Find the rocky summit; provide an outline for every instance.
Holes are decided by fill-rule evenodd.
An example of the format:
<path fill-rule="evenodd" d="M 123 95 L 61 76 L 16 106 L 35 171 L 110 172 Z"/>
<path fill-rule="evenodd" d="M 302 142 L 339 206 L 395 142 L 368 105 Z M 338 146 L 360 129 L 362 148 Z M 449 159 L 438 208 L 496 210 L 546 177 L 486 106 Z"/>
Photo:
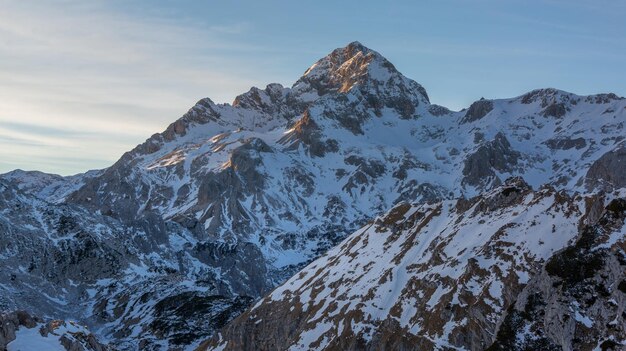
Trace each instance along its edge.
<path fill-rule="evenodd" d="M 73 345 L 128 350 L 244 349 L 253 350 L 347 349 L 396 350 L 429 349 L 485 350 L 567 349 L 619 349 L 626 341 L 624 304 L 626 160 L 626 99 L 610 94 L 581 96 L 548 87 L 507 99 L 481 99 L 459 112 L 431 103 L 425 88 L 403 75 L 380 54 L 355 41 L 314 63 L 290 88 L 276 84 L 251 89 L 226 105 L 203 99 L 169 127 L 128 152 L 109 168 L 68 177 L 15 170 L 0 177 L 0 311 L 28 311 L 42 328 L 54 320 L 68 330 L 78 328 L 91 339 Z M 7 344 L 30 328 L 19 322 L 12 322 L 16 332 L 2 334 Z"/>

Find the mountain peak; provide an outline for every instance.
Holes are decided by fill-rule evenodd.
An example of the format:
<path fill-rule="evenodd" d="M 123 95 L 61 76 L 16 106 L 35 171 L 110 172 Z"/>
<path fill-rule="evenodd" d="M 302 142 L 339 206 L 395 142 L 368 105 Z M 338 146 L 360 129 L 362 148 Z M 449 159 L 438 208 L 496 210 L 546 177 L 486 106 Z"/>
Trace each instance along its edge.
<path fill-rule="evenodd" d="M 366 47 L 356 40 L 344 47 L 333 50 L 330 54 L 319 60 L 309 68 L 305 72 L 301 80 L 307 78 L 310 80 L 315 80 L 329 76 L 328 78 L 354 78 L 368 74 L 370 65 L 384 66 L 389 73 L 397 73 L 394 66 L 380 54 Z"/>
<path fill-rule="evenodd" d="M 358 41 L 354 41 L 350 43 L 345 47 L 358 47 L 364 50 L 370 50 L 370 49 L 366 47 Z"/>
<path fill-rule="evenodd" d="M 400 73 L 393 64 L 380 54 L 357 41 L 353 41 L 344 47 L 335 49 L 328 55 L 319 60 L 304 72 L 302 77 L 294 84 L 293 88 L 296 93 L 303 94 L 313 92 L 320 96 L 333 92 L 346 93 L 357 87 L 362 91 L 376 90 L 378 94 L 382 90 L 388 89 L 404 91 L 417 91 L 421 95 L 418 99 L 428 103 L 428 97 L 423 87 Z"/>
<path fill-rule="evenodd" d="M 353 41 L 346 46 L 333 50 L 330 54 L 326 56 L 332 60 L 337 64 L 341 65 L 356 58 L 360 56 L 369 56 L 379 58 L 383 60 L 388 62 L 382 55 L 375 51 L 365 46 L 357 41 Z"/>
<path fill-rule="evenodd" d="M 339 53 L 348 54 L 348 56 L 353 56 L 357 54 L 358 53 L 366 54 L 373 53 L 380 56 L 380 54 L 379 54 L 373 50 L 365 46 L 358 41 L 353 41 L 346 46 L 344 47 L 335 49 L 331 55 L 335 53 Z"/>

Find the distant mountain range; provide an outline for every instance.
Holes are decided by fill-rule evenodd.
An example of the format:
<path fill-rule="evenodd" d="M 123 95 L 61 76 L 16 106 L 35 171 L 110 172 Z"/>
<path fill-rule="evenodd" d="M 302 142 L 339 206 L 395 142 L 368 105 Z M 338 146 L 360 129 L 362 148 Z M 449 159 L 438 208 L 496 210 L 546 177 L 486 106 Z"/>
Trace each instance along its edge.
<path fill-rule="evenodd" d="M 447 350 L 614 349 L 626 344 L 626 252 L 626 140 L 626 99 L 610 94 L 581 96 L 554 89 L 539 89 L 515 98 L 477 101 L 459 113 L 431 103 L 424 87 L 403 75 L 382 55 L 354 41 L 314 63 L 291 88 L 274 84 L 239 95 L 231 105 L 201 100 L 172 125 L 125 154 L 112 167 L 67 177 L 18 170 L 0 175 L 0 310 L 26 310 L 43 325 L 51 319 L 74 320 L 86 325 L 99 342 L 82 343 L 85 350 L 109 347 L 122 350 L 212 349 L 255 350 L 317 349 L 390 350 L 435 349 Z M 0 330 L 0 347 L 16 337 Z M 15 322 L 16 331 L 28 326 Z"/>

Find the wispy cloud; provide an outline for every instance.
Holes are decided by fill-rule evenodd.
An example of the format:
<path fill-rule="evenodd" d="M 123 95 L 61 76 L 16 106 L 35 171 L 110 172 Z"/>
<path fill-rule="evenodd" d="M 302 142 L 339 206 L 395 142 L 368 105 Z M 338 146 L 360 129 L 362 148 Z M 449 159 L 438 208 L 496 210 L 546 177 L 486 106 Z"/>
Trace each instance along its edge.
<path fill-rule="evenodd" d="M 155 16 L 137 17 L 116 11 L 105 2 L 84 3 L 79 1 L 43 2 L 0 1 L 0 122 L 0 171 L 7 171 L 16 166 L 65 173 L 84 171 L 89 167 L 105 167 L 126 151 L 181 115 L 198 99 L 208 96 L 218 102 L 230 102 L 234 96 L 261 82 L 247 78 L 253 75 L 225 53 L 248 52 L 256 48 L 239 38 L 252 28 L 244 22 L 206 26 Z M 84 165 L 75 160 L 91 158 L 95 161 Z M 79 151 L 63 153 L 69 146 Z M 45 147 L 57 148 L 55 153 L 48 152 Z M 51 168 L 48 156 L 55 159 Z"/>

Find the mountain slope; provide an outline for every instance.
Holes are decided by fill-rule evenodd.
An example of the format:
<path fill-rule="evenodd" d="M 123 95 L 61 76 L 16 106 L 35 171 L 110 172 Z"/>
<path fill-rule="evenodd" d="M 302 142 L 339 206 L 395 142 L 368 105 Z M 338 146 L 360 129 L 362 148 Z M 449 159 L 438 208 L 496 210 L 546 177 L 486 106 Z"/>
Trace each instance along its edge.
<path fill-rule="evenodd" d="M 502 186 L 470 200 L 446 201 L 432 205 L 401 204 L 353 234 L 321 258 L 312 263 L 235 320 L 202 349 L 239 350 L 378 350 L 441 349 L 484 350 L 496 339 L 493 350 L 534 349 L 593 349 L 602 339 L 624 342 L 624 317 L 621 310 L 625 296 L 616 286 L 624 278 L 625 208 L 623 199 L 612 201 L 596 225 L 581 225 L 591 220 L 584 205 L 595 198 L 571 197 L 550 187 L 533 191 L 520 179 L 510 179 Z M 533 293 L 537 290 L 553 309 L 546 309 L 545 321 L 536 316 L 542 308 Z M 513 313 L 516 309 L 531 323 L 542 323 L 542 329 L 524 326 Z M 578 306 L 576 300 L 588 309 L 587 317 L 581 317 L 582 307 L 568 310 L 567 306 Z M 563 325 L 562 313 L 572 317 L 570 322 Z M 616 327 L 609 334 L 603 326 L 608 323 Z M 548 273 L 537 275 L 545 263 Z M 536 313 L 528 316 L 529 302 Z"/>

